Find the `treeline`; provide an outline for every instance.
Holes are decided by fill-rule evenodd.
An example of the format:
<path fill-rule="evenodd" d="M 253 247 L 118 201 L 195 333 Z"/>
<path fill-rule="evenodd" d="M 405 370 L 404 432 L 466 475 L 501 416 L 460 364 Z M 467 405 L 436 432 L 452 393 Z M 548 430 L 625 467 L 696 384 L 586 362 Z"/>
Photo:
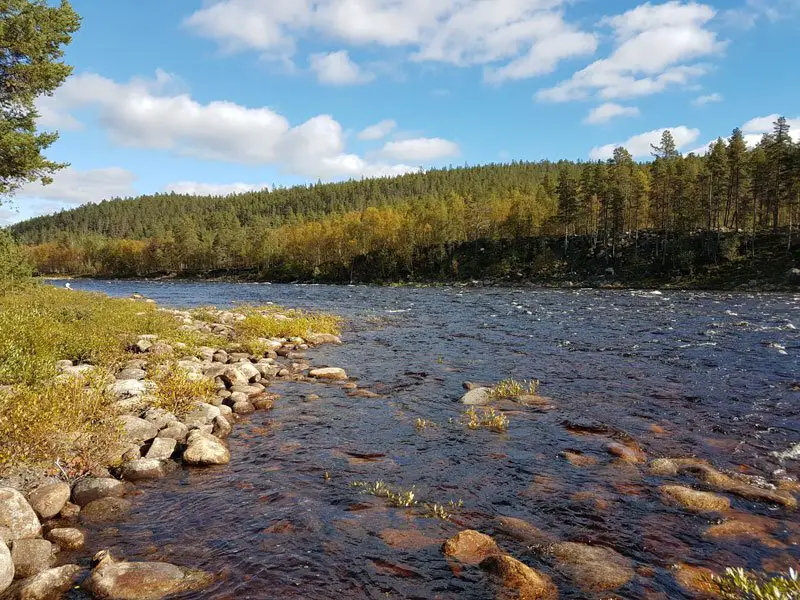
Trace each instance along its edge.
<path fill-rule="evenodd" d="M 653 150 L 653 161 L 637 163 L 623 147 L 615 150 L 611 160 L 594 162 L 543 162 L 442 169 L 390 178 L 304 186 L 223 197 L 192 197 L 169 194 L 103 202 L 17 224 L 12 231 L 26 245 L 40 273 L 115 276 L 192 275 L 232 273 L 258 279 L 383 280 L 446 273 L 459 278 L 458 266 L 445 264 L 475 241 L 505 241 L 510 249 L 533 237 L 560 237 L 565 257 L 574 235 L 591 240 L 590 254 L 613 266 L 620 247 L 638 257 L 640 232 L 649 231 L 646 252 L 666 270 L 680 264 L 687 246 L 674 241 L 699 232 L 734 232 L 738 252 L 758 253 L 757 232 L 782 232 L 789 250 L 800 216 L 800 145 L 793 143 L 787 121 L 782 117 L 754 148 L 748 148 L 740 129 L 712 144 L 706 156 L 680 155 L 668 130 Z M 713 251 L 714 258 L 733 254 Z"/>

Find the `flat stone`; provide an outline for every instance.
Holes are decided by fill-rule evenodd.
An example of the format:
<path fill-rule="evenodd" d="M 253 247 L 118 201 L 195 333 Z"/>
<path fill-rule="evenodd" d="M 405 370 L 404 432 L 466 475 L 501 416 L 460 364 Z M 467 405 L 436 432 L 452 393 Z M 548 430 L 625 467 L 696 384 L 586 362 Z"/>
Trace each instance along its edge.
<path fill-rule="evenodd" d="M 191 410 L 184 417 L 183 421 L 188 428 L 205 426 L 212 422 L 215 417 L 220 415 L 220 411 L 219 408 L 207 403 L 200 402 L 195 404 Z"/>
<path fill-rule="evenodd" d="M 230 461 L 230 452 L 223 442 L 214 436 L 210 434 L 198 431 L 191 432 L 187 441 L 187 447 L 183 455 L 183 460 L 186 464 L 196 466 L 206 466 L 228 464 Z"/>
<path fill-rule="evenodd" d="M 86 521 L 91 522 L 107 522 L 119 520 L 132 508 L 132 503 L 126 499 L 113 497 L 105 497 L 91 502 L 84 506 L 81 512 L 81 518 Z"/>
<path fill-rule="evenodd" d="M 144 419 L 129 415 L 121 415 L 118 419 L 123 429 L 125 438 L 128 442 L 142 443 L 150 440 L 156 437 L 159 432 L 159 428 L 152 423 Z"/>
<path fill-rule="evenodd" d="M 119 372 L 116 377 L 117 380 L 134 380 L 139 381 L 144 379 L 147 375 L 146 371 L 140 368 L 126 368 Z"/>
<path fill-rule="evenodd" d="M 85 542 L 85 537 L 82 531 L 75 528 L 56 528 L 49 531 L 46 537 L 50 541 L 63 549 L 72 550 L 82 548 Z"/>
<path fill-rule="evenodd" d="M 614 550 L 604 547 L 572 542 L 561 542 L 552 545 L 552 552 L 562 571 L 572 578 L 581 589 L 588 592 L 598 592 L 614 590 L 626 584 L 632 580 L 635 574 L 631 561 L 624 557 Z"/>
<path fill-rule="evenodd" d="M 695 512 L 720 512 L 730 509 L 731 505 L 730 500 L 726 497 L 709 492 L 698 491 L 683 486 L 673 485 L 665 485 L 660 488 L 662 495 L 662 499 L 669 504 L 677 504 L 690 511 Z"/>
<path fill-rule="evenodd" d="M 41 532 L 41 525 L 35 512 L 23 495 L 15 489 L 3 486 L 0 490 L 0 527 L 7 527 L 11 532 L 12 540 L 38 537 Z"/>
<path fill-rule="evenodd" d="M 80 480 L 73 485 L 72 492 L 72 496 L 73 502 L 79 506 L 83 507 L 96 500 L 109 497 L 120 497 L 125 494 L 126 488 L 124 483 L 113 478 L 108 477 L 98 478 L 89 477 Z"/>
<path fill-rule="evenodd" d="M 158 433 L 157 439 L 165 438 L 166 439 L 171 439 L 181 443 L 185 442 L 189 432 L 188 426 L 181 422 L 177 421 L 170 424 Z"/>
<path fill-rule="evenodd" d="M 169 460 L 174 453 L 177 446 L 177 442 L 175 439 L 163 437 L 157 437 L 152 443 L 146 454 L 146 459 L 163 460 Z"/>
<path fill-rule="evenodd" d="M 52 543 L 43 539 L 24 539 L 14 541 L 11 551 L 11 555 L 15 569 L 15 577 L 21 579 L 33 576 L 52 567 L 55 561 L 54 548 Z"/>
<path fill-rule="evenodd" d="M 555 600 L 558 596 L 557 589 L 549 577 L 512 557 L 504 555 L 491 555 L 480 562 L 480 568 L 489 573 L 500 585 L 513 592 L 513 597 L 523 600 Z M 504 594 L 499 597 L 506 597 Z"/>
<path fill-rule="evenodd" d="M 28 502 L 41 519 L 48 519 L 56 516 L 70 499 L 71 490 L 69 484 L 62 482 L 56 482 L 43 485 L 35 489 L 28 497 Z"/>
<path fill-rule="evenodd" d="M 114 383 L 108 386 L 107 391 L 118 400 L 122 400 L 139 397 L 152 390 L 153 385 L 148 385 L 147 382 L 133 379 L 126 379 L 124 380 L 118 380 Z"/>
<path fill-rule="evenodd" d="M 20 582 L 13 588 L 12 597 L 21 600 L 58 600 L 71 589 L 78 574 L 81 570 L 80 566 L 72 564 L 45 570 Z"/>

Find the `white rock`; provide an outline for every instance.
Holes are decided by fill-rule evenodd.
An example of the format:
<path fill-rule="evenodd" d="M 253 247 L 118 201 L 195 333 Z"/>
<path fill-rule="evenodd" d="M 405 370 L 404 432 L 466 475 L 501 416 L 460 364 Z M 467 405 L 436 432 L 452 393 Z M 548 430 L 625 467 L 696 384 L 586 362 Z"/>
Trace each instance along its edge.
<path fill-rule="evenodd" d="M 20 492 L 12 488 L 2 487 L 0 491 L 0 527 L 6 527 L 10 529 L 13 540 L 38 537 L 41 532 L 41 526 L 38 517 L 25 498 Z"/>
<path fill-rule="evenodd" d="M 118 419 L 123 429 L 125 437 L 127 441 L 139 443 L 151 440 L 158 435 L 159 429 L 156 425 L 144 419 L 129 415 L 121 415 Z"/>
<path fill-rule="evenodd" d="M 14 578 L 15 570 L 9 549 L 3 541 L 0 541 L 0 593 L 6 590 L 11 584 Z"/>
<path fill-rule="evenodd" d="M 200 427 L 209 424 L 216 417 L 220 415 L 219 408 L 207 403 L 200 402 L 195 404 L 191 411 L 184 417 L 183 421 L 190 429 L 194 427 Z"/>
<path fill-rule="evenodd" d="M 466 405 L 484 405 L 490 402 L 492 389 L 484 387 L 479 387 L 469 391 L 461 397 L 461 402 Z"/>
<path fill-rule="evenodd" d="M 146 455 L 146 459 L 167 460 L 171 458 L 177 445 L 177 441 L 174 439 L 163 437 L 157 437 L 153 442 Z"/>
<path fill-rule="evenodd" d="M 230 452 L 223 442 L 211 434 L 198 431 L 192 431 L 189 436 L 186 449 L 183 455 L 184 462 L 190 465 L 199 466 L 218 465 L 230 463 Z"/>
<path fill-rule="evenodd" d="M 321 368 L 319 369 L 315 369 L 310 371 L 309 375 L 314 378 L 328 380 L 346 380 L 349 378 L 343 368 Z"/>

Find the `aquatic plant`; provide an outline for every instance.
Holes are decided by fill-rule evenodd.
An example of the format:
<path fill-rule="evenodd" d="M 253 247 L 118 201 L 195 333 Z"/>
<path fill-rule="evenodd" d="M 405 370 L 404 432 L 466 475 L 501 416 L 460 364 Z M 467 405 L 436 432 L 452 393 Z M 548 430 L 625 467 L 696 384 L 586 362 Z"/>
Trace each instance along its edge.
<path fill-rule="evenodd" d="M 423 430 L 430 427 L 436 427 L 437 425 L 436 423 L 426 419 L 417 418 L 415 424 L 416 430 Z"/>
<path fill-rule="evenodd" d="M 417 500 L 413 488 L 406 490 L 394 490 L 382 481 L 378 481 L 374 483 L 368 482 L 354 482 L 350 485 L 361 489 L 365 493 L 378 497 L 386 499 L 391 506 L 398 507 L 410 507 L 417 504 Z"/>
<path fill-rule="evenodd" d="M 493 408 L 487 408 L 480 411 L 475 407 L 471 407 L 465 414 L 467 419 L 466 424 L 469 429 L 474 430 L 484 428 L 496 432 L 505 432 L 509 429 L 510 420 L 503 414 L 498 412 Z"/>
<path fill-rule="evenodd" d="M 712 581 L 716 586 L 721 596 L 726 599 L 735 600 L 787 600 L 800 598 L 800 579 L 796 570 L 790 568 L 788 574 L 771 576 L 749 572 L 741 568 L 732 568 L 728 567 L 722 576 L 713 576 Z"/>
<path fill-rule="evenodd" d="M 447 506 L 436 503 L 426 503 L 425 506 L 428 512 L 424 515 L 429 518 L 440 518 L 438 519 L 449 521 L 451 517 L 451 511 L 457 511 L 462 509 L 463 505 L 463 500 L 458 500 L 457 502 L 450 500 Z"/>
<path fill-rule="evenodd" d="M 528 380 L 518 381 L 514 379 L 504 379 L 495 385 L 490 392 L 491 397 L 499 399 L 514 398 L 523 395 L 536 395 L 540 384 L 539 380 Z"/>

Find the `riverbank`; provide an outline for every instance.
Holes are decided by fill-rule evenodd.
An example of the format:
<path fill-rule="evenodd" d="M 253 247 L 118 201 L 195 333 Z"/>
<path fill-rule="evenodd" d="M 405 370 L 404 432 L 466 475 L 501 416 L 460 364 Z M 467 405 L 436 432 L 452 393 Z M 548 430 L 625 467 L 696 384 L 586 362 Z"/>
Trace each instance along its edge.
<path fill-rule="evenodd" d="M 211 582 L 213 575 L 163 563 L 118 563 L 106 551 L 94 557 L 90 575 L 78 563 L 54 567 L 59 551 L 79 553 L 86 539 L 79 525 L 121 519 L 132 507 L 125 497 L 136 482 L 162 478 L 179 466 L 204 467 L 228 464 L 231 455 L 225 441 L 237 420 L 256 411 L 271 409 L 278 396 L 268 390 L 272 380 L 299 381 L 340 385 L 362 394 L 341 368 L 311 368 L 305 351 L 320 344 L 339 343 L 340 319 L 331 315 L 294 311 L 275 306 L 239 308 L 227 311 L 208 308 L 185 311 L 161 309 L 145 298 L 113 299 L 105 296 L 43 286 L 34 286 L 0 298 L 0 471 L 0 596 L 30 600 L 59 597 L 81 577 L 83 587 L 101 598 L 152 598 L 203 587 Z"/>

